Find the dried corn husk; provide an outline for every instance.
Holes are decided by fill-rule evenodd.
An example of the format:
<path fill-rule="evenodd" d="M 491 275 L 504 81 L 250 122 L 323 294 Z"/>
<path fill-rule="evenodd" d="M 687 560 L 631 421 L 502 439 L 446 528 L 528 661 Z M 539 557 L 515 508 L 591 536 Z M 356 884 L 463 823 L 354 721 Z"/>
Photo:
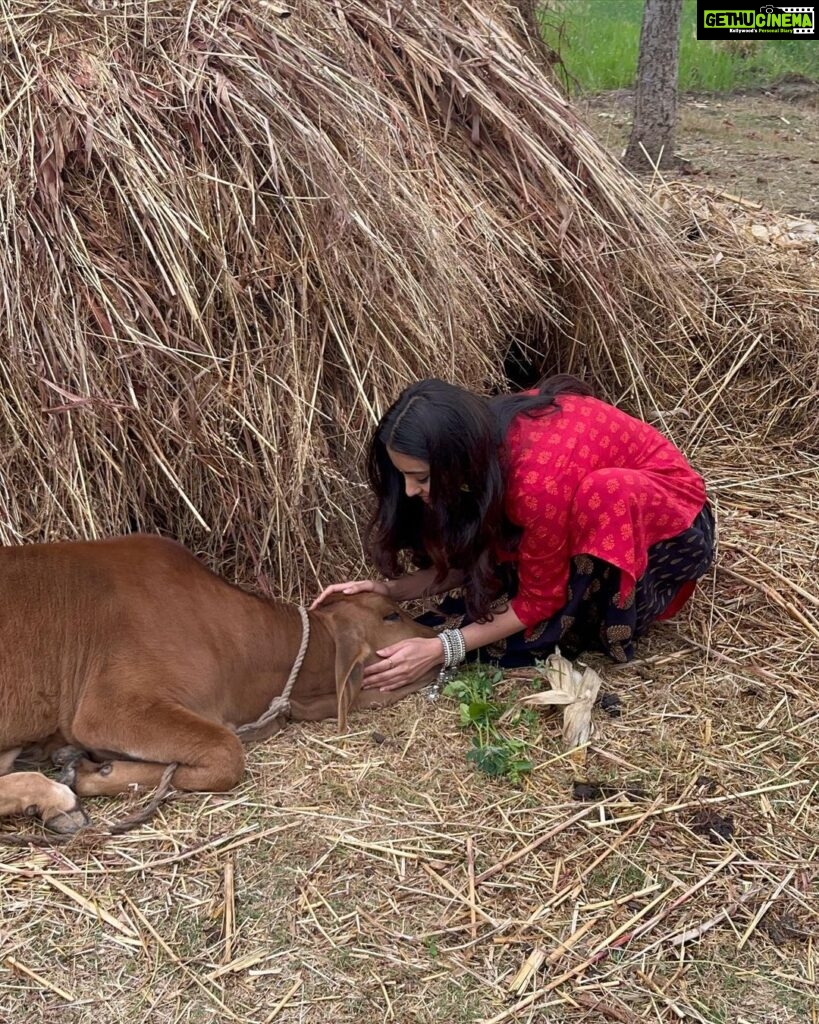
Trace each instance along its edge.
<path fill-rule="evenodd" d="M 564 706 L 563 739 L 566 749 L 571 750 L 585 745 L 593 734 L 592 709 L 603 680 L 593 669 L 586 667 L 580 672 L 557 650 L 546 660 L 544 672 L 553 689 L 522 697 L 520 703 L 529 706 Z"/>

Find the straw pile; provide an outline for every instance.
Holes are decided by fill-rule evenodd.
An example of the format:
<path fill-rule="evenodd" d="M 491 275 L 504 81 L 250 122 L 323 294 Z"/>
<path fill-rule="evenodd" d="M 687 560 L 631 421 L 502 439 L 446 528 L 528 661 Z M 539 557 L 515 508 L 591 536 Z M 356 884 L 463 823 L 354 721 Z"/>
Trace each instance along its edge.
<path fill-rule="evenodd" d="M 701 296 L 713 322 L 691 341 L 687 373 L 689 382 L 680 397 L 677 409 L 686 410 L 689 420 L 685 430 L 689 443 L 720 429 L 760 444 L 770 437 L 790 436 L 816 450 L 819 442 L 819 224 L 807 220 L 779 215 L 752 201 L 716 190 L 674 182 L 664 183 L 654 191 L 654 199 L 668 215 L 687 265 L 697 270 L 706 288 Z"/>
<path fill-rule="evenodd" d="M 0 243 L 2 356 L 0 524 L 4 541 L 117 532 L 133 527 L 170 532 L 236 574 L 287 595 L 359 557 L 360 447 L 372 423 L 401 386 L 421 376 L 442 375 L 475 386 L 496 383 L 509 346 L 536 345 L 536 370 L 559 367 L 596 377 L 621 396 L 648 379 L 674 383 L 676 362 L 653 334 L 648 313 L 682 323 L 688 307 L 684 276 L 672 276 L 676 255 L 662 228 L 549 82 L 501 5 L 300 2 L 295 14 L 256 0 L 144 3 L 66 8 L 2 0 Z"/>
<path fill-rule="evenodd" d="M 685 253 L 549 82 L 517 22 L 503 5 L 348 3 L 343 10 L 312 0 L 294 12 L 258 2 L 149 3 L 71 9 L 1 0 L 0 369 L 0 538 L 7 541 L 116 533 L 135 528 L 172 533 L 227 573 L 288 597 L 314 592 L 318 582 L 360 569 L 361 447 L 375 419 L 403 384 L 436 374 L 473 386 L 496 386 L 505 366 L 576 372 L 596 382 L 603 392 L 674 431 L 728 420 L 738 429 L 805 431 L 816 422 L 811 397 L 794 386 L 817 380 L 815 289 L 796 268 L 783 289 L 761 303 L 756 292 L 771 272 L 770 260 L 748 258 L 741 235 L 731 239 L 715 268 L 712 241 L 672 224 Z M 683 221 L 698 214 L 683 200 Z"/>

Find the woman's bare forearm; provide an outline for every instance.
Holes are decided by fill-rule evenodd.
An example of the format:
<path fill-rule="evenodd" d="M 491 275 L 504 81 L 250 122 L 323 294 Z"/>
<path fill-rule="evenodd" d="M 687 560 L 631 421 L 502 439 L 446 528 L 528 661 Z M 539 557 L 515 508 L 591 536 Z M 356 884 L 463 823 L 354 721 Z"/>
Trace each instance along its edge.
<path fill-rule="evenodd" d="M 424 596 L 430 596 L 446 592 L 460 585 L 463 581 L 464 575 L 462 571 L 452 569 L 441 583 L 436 582 L 436 572 L 433 567 L 385 581 L 386 586 L 392 599 L 399 602 L 414 600 Z"/>
<path fill-rule="evenodd" d="M 508 637 L 526 628 L 509 604 L 505 610 L 494 615 L 491 621 L 479 623 L 478 622 L 470 623 L 462 628 L 467 651 L 471 651 L 491 644 Z"/>

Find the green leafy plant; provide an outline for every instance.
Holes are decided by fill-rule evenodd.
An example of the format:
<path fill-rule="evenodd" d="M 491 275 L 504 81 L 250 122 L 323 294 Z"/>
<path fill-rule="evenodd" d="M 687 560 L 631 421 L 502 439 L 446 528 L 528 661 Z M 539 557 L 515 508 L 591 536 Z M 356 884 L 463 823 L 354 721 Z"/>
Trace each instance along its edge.
<path fill-rule="evenodd" d="M 524 775 L 531 771 L 533 765 L 531 760 L 524 756 L 527 746 L 526 741 L 512 738 L 501 738 L 497 743 L 482 745 L 476 736 L 473 740 L 473 749 L 467 755 L 467 760 L 475 764 L 481 771 L 493 777 L 506 777 L 513 782 L 519 782 Z"/>
<path fill-rule="evenodd" d="M 448 684 L 443 693 L 459 703 L 459 723 L 462 728 L 474 730 L 473 745 L 466 758 L 481 771 L 492 777 L 504 777 L 517 784 L 532 768 L 532 762 L 526 755 L 528 745 L 526 740 L 510 736 L 501 731 L 497 723 L 508 707 L 497 699 L 495 690 L 503 677 L 500 671 L 489 673 L 478 667 Z M 524 709 L 511 715 L 511 724 L 523 724 L 531 729 L 537 722 L 536 716 Z"/>

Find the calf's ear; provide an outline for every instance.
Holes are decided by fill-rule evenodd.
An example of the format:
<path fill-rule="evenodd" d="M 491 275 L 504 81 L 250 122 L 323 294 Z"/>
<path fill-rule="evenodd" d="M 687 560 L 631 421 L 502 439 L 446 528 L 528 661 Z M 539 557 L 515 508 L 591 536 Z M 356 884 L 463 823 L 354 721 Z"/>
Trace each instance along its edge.
<path fill-rule="evenodd" d="M 338 733 L 345 733 L 347 724 L 347 715 L 354 703 L 361 689 L 363 670 L 363 663 L 372 649 L 358 631 L 341 628 L 336 630 L 335 676 L 337 704 Z"/>

